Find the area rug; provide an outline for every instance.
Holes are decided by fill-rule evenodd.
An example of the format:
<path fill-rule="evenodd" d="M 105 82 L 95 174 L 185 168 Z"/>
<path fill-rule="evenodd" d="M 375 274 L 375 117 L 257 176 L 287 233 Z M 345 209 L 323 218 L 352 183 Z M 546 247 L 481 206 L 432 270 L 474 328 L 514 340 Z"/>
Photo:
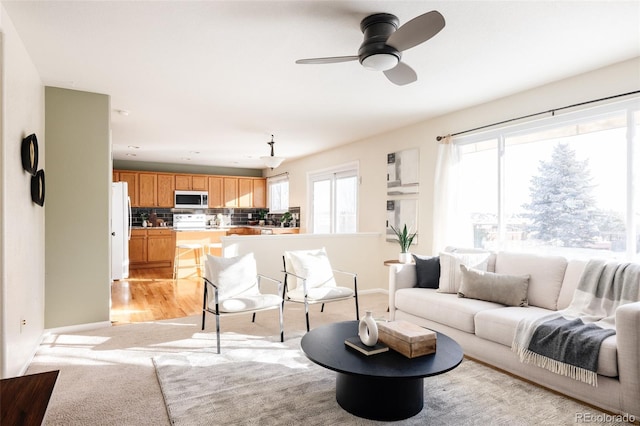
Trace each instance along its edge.
<path fill-rule="evenodd" d="M 244 340 L 244 335 L 234 339 L 227 335 L 220 355 L 209 349 L 154 357 L 153 361 L 171 422 L 176 425 L 345 425 L 385 424 L 360 418 L 345 412 L 335 401 L 335 373 L 309 362 L 300 348 L 300 338 L 291 339 L 282 344 L 257 338 Z M 461 365 L 449 373 L 425 379 L 425 408 L 413 418 L 393 423 L 403 425 L 574 425 L 578 417 L 607 420 L 603 413 L 465 358 Z"/>

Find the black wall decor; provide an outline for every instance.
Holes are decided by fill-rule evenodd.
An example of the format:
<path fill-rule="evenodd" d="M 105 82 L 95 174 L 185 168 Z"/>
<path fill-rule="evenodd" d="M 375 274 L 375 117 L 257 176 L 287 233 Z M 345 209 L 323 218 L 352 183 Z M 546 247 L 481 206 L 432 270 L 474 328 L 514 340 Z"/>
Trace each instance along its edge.
<path fill-rule="evenodd" d="M 33 202 L 41 206 L 44 206 L 45 192 L 45 177 L 43 169 L 37 170 L 39 154 L 37 138 L 35 134 L 31 134 L 22 140 L 21 151 L 22 166 L 31 176 L 31 197 Z"/>
<path fill-rule="evenodd" d="M 31 177 L 31 195 L 32 201 L 41 206 L 43 206 L 45 197 L 45 178 L 44 171 L 41 169 L 36 172 L 34 176 Z"/>
<path fill-rule="evenodd" d="M 38 164 L 38 145 L 37 138 L 35 134 L 31 134 L 23 139 L 21 147 L 21 151 L 22 163 L 24 170 L 31 174 L 33 176 L 35 176 Z"/>

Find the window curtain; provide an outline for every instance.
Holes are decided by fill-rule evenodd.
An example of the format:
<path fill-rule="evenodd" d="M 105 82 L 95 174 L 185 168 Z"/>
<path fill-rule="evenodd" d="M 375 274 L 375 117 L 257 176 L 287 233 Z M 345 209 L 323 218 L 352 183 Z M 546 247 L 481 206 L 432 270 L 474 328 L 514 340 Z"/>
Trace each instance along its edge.
<path fill-rule="evenodd" d="M 461 222 L 456 220 L 458 215 L 457 200 L 459 181 L 458 175 L 460 154 L 459 149 L 453 141 L 451 136 L 447 135 L 439 141 L 437 162 L 436 167 L 434 189 L 433 232 L 432 254 L 437 254 L 448 246 L 463 246 L 464 242 L 458 230 Z"/>

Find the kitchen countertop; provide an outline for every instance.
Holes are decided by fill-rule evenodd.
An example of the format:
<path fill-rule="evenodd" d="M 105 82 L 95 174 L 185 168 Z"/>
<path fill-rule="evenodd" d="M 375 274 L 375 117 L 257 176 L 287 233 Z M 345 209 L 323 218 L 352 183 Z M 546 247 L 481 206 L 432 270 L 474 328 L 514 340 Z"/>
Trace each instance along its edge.
<path fill-rule="evenodd" d="M 177 232 L 190 231 L 225 231 L 236 228 L 266 229 L 299 229 L 299 227 L 283 227 L 272 225 L 266 225 L 262 226 L 258 225 L 233 225 L 224 227 L 214 226 L 209 226 L 197 228 L 189 228 L 177 229 L 171 226 L 161 227 L 153 227 L 133 226 L 132 229 L 141 229 L 145 230 L 154 229 L 164 229 L 173 230 Z"/>

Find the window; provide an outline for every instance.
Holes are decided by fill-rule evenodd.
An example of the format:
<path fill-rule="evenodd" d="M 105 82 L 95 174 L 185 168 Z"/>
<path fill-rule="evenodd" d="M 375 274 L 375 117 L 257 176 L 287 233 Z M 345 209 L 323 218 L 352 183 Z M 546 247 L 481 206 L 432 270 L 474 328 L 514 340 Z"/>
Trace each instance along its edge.
<path fill-rule="evenodd" d="M 571 258 L 607 257 L 639 261 L 640 238 L 640 102 L 635 101 L 602 107 L 571 114 L 566 114 L 526 124 L 456 139 L 455 144 L 460 154 L 458 204 L 465 240 L 468 245 L 480 248 L 536 252 L 555 253 Z"/>
<path fill-rule="evenodd" d="M 267 178 L 268 204 L 269 211 L 272 213 L 282 213 L 288 211 L 289 207 L 289 183 L 288 174 Z"/>
<path fill-rule="evenodd" d="M 352 164 L 341 167 L 316 173 L 309 174 L 310 228 L 310 233 L 350 233 L 357 232 L 358 177 L 358 171 L 357 164 Z"/>

